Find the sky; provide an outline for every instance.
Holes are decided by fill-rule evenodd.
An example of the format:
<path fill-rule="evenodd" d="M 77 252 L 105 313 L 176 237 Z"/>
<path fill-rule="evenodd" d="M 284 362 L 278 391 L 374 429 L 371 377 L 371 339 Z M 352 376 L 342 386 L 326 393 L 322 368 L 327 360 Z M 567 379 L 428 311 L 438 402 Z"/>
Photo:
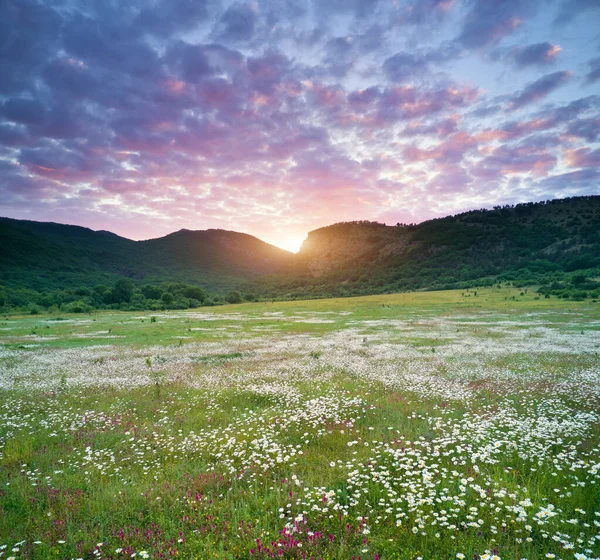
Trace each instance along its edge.
<path fill-rule="evenodd" d="M 180 229 L 220 228 L 245 232 L 295 252 L 310 230 L 340 221 L 371 220 L 388 223 L 412 223 L 477 208 L 600 193 L 600 4 L 599 0 L 259 0 L 253 1 L 197 0 L 0 0 L 0 216 L 75 224 L 110 231 L 136 240 L 158 237 Z"/>

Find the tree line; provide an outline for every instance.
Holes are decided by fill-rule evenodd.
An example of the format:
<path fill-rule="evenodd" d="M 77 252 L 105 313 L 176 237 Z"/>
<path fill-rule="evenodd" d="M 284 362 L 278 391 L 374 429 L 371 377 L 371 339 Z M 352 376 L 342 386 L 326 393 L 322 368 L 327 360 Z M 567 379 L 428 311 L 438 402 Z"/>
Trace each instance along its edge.
<path fill-rule="evenodd" d="M 183 283 L 169 283 L 136 285 L 130 278 L 120 278 L 111 285 L 99 284 L 92 287 L 85 286 L 40 292 L 32 289 L 0 286 L 0 313 L 12 312 L 34 314 L 45 312 L 89 313 L 95 310 L 108 309 L 129 311 L 140 310 L 171 310 L 223 305 L 227 303 L 238 303 L 257 300 L 253 294 L 231 291 L 226 294 L 209 294 L 201 287 Z"/>

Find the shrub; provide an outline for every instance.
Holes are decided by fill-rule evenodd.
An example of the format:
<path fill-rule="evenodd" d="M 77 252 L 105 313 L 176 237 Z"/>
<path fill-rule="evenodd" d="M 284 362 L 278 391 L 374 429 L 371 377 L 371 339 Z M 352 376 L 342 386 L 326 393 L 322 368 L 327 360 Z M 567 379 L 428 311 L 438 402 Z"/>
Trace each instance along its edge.
<path fill-rule="evenodd" d="M 242 301 L 242 299 L 238 291 L 231 291 L 226 297 L 226 301 L 231 304 L 235 304 L 243 302 Z"/>

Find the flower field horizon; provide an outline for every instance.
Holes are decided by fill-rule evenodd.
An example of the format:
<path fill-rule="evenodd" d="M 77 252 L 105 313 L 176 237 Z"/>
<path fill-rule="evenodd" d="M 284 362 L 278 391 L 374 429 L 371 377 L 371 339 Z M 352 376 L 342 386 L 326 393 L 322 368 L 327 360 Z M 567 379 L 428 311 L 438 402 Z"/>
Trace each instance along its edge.
<path fill-rule="evenodd" d="M 249 304 L 156 313 L 106 312 L 84 315 L 11 316 L 0 318 L 0 559 L 242 558 L 355 559 L 586 559 L 600 558 L 600 305 L 540 297 L 508 286 L 475 290 L 412 293 L 342 299 Z"/>

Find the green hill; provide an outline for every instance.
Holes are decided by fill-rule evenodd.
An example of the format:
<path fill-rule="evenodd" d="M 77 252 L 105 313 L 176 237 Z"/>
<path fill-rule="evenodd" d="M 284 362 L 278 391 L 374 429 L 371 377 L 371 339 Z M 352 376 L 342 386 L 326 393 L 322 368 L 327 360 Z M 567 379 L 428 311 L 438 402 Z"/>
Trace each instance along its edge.
<path fill-rule="evenodd" d="M 253 278 L 276 272 L 291 261 L 292 254 L 246 234 L 222 230 L 191 231 L 182 230 L 161 238 L 144 241 L 133 241 L 105 231 L 94 231 L 84 227 L 0 218 L 0 284 L 13 288 L 30 288 L 41 292 L 65 288 L 110 283 L 121 277 L 130 278 L 138 283 L 183 282 L 201 286 L 211 291 L 228 291 Z"/>
<path fill-rule="evenodd" d="M 600 195 L 497 207 L 492 210 L 477 210 L 411 225 L 399 224 L 392 226 L 366 221 L 339 223 L 310 232 L 291 267 L 283 274 L 260 280 L 255 289 L 267 293 L 275 292 L 293 298 L 354 295 L 424 289 L 437 289 L 491 284 L 500 281 L 512 281 L 521 284 L 549 284 L 566 280 L 579 271 L 585 271 L 592 277 L 600 265 Z"/>
<path fill-rule="evenodd" d="M 150 306 L 187 306 L 204 300 L 190 286 L 199 286 L 211 293 L 224 295 L 236 289 L 246 296 L 289 299 L 357 295 L 429 289 L 466 288 L 504 282 L 520 285 L 539 285 L 541 293 L 577 298 L 598 297 L 600 269 L 600 196 L 588 196 L 472 211 L 416 224 L 388 225 L 366 221 L 339 223 L 310 232 L 297 256 L 249 235 L 217 229 L 198 231 L 181 230 L 161 238 L 136 242 L 105 231 L 94 231 L 83 227 L 0 218 L 0 306 L 14 308 L 32 302 L 43 307 L 78 301 L 78 309 L 101 306 Z M 229 300 L 238 302 L 240 295 L 230 293 Z M 118 286 L 114 284 L 125 277 L 127 282 Z M 160 291 L 149 289 L 160 284 Z"/>

